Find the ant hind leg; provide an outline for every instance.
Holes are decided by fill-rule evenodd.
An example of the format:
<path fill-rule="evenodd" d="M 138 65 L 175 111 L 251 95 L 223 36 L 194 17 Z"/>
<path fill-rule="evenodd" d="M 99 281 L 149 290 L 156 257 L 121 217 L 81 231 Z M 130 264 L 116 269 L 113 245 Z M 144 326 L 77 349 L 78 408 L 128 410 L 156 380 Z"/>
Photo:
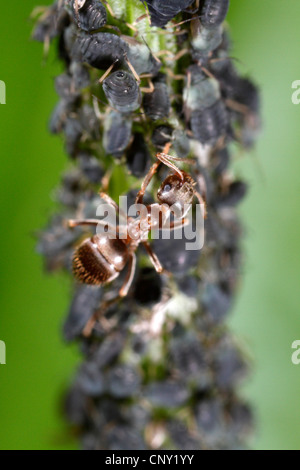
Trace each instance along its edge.
<path fill-rule="evenodd" d="M 153 251 L 149 243 L 145 241 L 144 243 L 143 241 L 143 246 L 144 246 L 155 269 L 158 273 L 162 273 L 164 270 L 158 258 L 154 252 Z"/>
<path fill-rule="evenodd" d="M 132 254 L 129 261 L 129 266 L 127 274 L 123 284 L 117 296 L 114 297 L 103 302 L 102 306 L 96 311 L 88 321 L 83 329 L 82 334 L 86 337 L 90 336 L 94 327 L 96 323 L 99 319 L 107 310 L 110 307 L 127 295 L 132 283 L 134 277 L 136 266 L 136 258 L 135 254 Z"/>

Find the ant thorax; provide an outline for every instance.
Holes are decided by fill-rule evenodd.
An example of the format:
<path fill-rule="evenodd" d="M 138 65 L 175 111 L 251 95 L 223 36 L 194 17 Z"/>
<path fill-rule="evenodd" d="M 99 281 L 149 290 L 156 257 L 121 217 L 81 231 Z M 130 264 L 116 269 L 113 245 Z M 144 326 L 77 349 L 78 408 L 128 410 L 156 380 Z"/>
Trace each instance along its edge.
<path fill-rule="evenodd" d="M 187 204 L 183 207 L 175 203 L 172 207 L 164 203 L 154 203 L 147 206 L 140 204 L 135 204 L 129 208 L 129 213 L 131 216 L 135 212 L 136 217 L 127 217 L 126 236 L 125 236 L 124 225 L 119 225 L 119 230 L 120 238 L 122 237 L 126 237 L 129 243 L 134 247 L 143 242 L 148 240 L 150 232 L 158 230 L 171 231 L 174 227 L 174 225 L 179 227 L 182 225 L 183 219 L 190 210 L 191 205 Z M 123 236 L 120 234 L 123 230 Z"/>

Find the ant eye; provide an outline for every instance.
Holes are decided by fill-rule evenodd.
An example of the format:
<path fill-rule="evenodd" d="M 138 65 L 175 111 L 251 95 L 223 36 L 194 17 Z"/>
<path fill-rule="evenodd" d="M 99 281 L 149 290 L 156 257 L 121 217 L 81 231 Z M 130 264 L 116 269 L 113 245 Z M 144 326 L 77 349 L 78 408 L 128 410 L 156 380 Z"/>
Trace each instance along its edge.
<path fill-rule="evenodd" d="M 164 192 L 169 192 L 172 188 L 170 184 L 166 184 L 163 189 Z"/>

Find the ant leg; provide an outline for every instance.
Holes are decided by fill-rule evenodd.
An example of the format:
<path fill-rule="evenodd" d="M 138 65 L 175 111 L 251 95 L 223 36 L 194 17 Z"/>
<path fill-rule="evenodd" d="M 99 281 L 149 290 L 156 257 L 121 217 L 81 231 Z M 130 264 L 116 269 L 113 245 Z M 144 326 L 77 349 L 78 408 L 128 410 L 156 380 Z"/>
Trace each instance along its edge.
<path fill-rule="evenodd" d="M 162 273 L 164 270 L 158 258 L 154 252 L 153 251 L 150 245 L 147 241 L 143 242 L 142 242 L 148 254 L 153 265 L 155 269 L 158 273 Z"/>
<path fill-rule="evenodd" d="M 99 195 L 99 196 L 109 205 L 113 206 L 117 213 L 123 218 L 127 221 L 127 215 L 118 205 L 109 195 L 101 191 L 100 190 Z"/>
<path fill-rule="evenodd" d="M 142 183 L 141 188 L 136 197 L 135 204 L 141 204 L 143 203 L 143 199 L 147 186 L 149 185 L 152 178 L 156 172 L 161 162 L 159 161 L 158 161 L 153 164 L 145 177 L 143 182 Z"/>
<path fill-rule="evenodd" d="M 189 219 L 182 218 L 182 219 L 176 221 L 172 221 L 169 226 L 170 230 L 175 230 L 175 229 L 189 225 Z"/>
<path fill-rule="evenodd" d="M 136 266 L 136 258 L 135 254 L 132 254 L 129 261 L 129 265 L 128 272 L 126 276 L 125 280 L 117 296 L 107 300 L 102 304 L 101 308 L 96 311 L 88 321 L 85 326 L 82 332 L 85 337 L 89 337 L 95 324 L 110 306 L 119 301 L 119 300 L 127 295 L 133 280 L 135 272 Z"/>
<path fill-rule="evenodd" d="M 133 280 L 136 268 L 136 258 L 135 254 L 132 254 L 129 261 L 129 266 L 127 275 L 125 279 L 124 283 L 119 292 L 119 296 L 121 297 L 125 297 L 127 295 Z"/>
<path fill-rule="evenodd" d="M 116 298 L 113 298 L 103 302 L 102 307 L 97 310 L 94 313 L 91 317 L 87 322 L 82 331 L 83 336 L 88 337 L 90 336 L 93 328 L 95 324 L 99 319 L 102 314 L 112 305 L 118 300 L 119 300 L 119 297 L 114 297 Z"/>
<path fill-rule="evenodd" d="M 87 225 L 98 226 L 100 225 L 108 228 L 108 229 L 105 233 L 112 235 L 114 237 L 117 235 L 115 234 L 120 232 L 119 227 L 116 227 L 106 221 L 102 220 L 92 219 L 71 219 L 68 221 L 68 225 L 70 228 L 74 228 L 74 227 Z"/>
<path fill-rule="evenodd" d="M 142 204 L 143 202 L 143 197 L 145 193 L 147 186 L 149 185 L 152 178 L 156 172 L 158 167 L 163 160 L 162 160 L 158 158 L 159 161 L 155 162 L 150 169 L 144 179 L 142 183 L 141 188 L 136 197 L 135 204 Z M 164 155 L 168 152 L 171 145 L 171 143 L 170 142 L 165 145 L 163 153 L 155 155 Z"/>
<path fill-rule="evenodd" d="M 112 172 L 112 168 L 109 168 L 105 173 L 101 180 L 101 192 L 103 193 L 107 193 L 109 189 L 109 185 L 110 179 Z"/>
<path fill-rule="evenodd" d="M 173 170 L 177 173 L 178 173 L 182 181 L 184 179 L 183 175 L 179 168 L 174 164 L 170 162 L 168 157 L 170 157 L 170 156 L 164 153 L 157 153 L 156 155 L 157 159 Z M 175 160 L 175 157 L 174 158 Z"/>
<path fill-rule="evenodd" d="M 156 153 L 156 158 L 166 165 L 167 166 L 175 171 L 180 175 L 181 179 L 183 179 L 182 173 L 177 166 L 170 161 L 171 160 L 189 164 L 196 164 L 195 160 L 185 158 L 175 157 L 171 155 L 168 155 L 166 152 Z"/>
<path fill-rule="evenodd" d="M 125 236 L 126 239 L 128 217 L 127 215 L 116 203 L 109 195 L 101 191 L 99 193 L 100 196 L 107 204 L 112 206 L 115 210 L 118 215 L 119 213 L 119 222 L 117 228 L 117 233 L 123 237 Z"/>
<path fill-rule="evenodd" d="M 74 219 L 70 219 L 68 222 L 69 227 L 73 228 L 74 227 L 82 225 L 90 225 L 97 226 L 102 221 L 95 219 L 77 219 L 79 220 Z"/>
<path fill-rule="evenodd" d="M 100 192 L 98 193 L 102 200 L 103 199 L 108 204 L 113 206 L 117 213 L 118 212 L 120 211 L 119 207 L 115 201 L 106 193 L 102 191 L 98 191 Z"/>
<path fill-rule="evenodd" d="M 171 160 L 193 165 L 196 164 L 196 161 L 190 158 L 174 157 L 176 156 L 169 155 L 163 152 L 161 153 L 159 153 L 157 158 L 167 160 Z"/>

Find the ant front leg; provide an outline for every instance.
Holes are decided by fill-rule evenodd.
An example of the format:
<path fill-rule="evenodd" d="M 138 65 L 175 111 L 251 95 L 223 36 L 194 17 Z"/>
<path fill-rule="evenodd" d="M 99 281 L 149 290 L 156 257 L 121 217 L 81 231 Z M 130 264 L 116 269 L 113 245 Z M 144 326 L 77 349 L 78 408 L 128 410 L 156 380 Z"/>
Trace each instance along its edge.
<path fill-rule="evenodd" d="M 143 199 L 146 189 L 150 183 L 150 182 L 152 178 L 155 174 L 161 162 L 159 161 L 158 161 L 154 163 L 145 177 L 143 182 L 142 183 L 141 188 L 136 197 L 135 204 L 141 204 L 143 203 Z"/>
<path fill-rule="evenodd" d="M 193 164 L 197 163 L 194 160 L 186 158 L 181 158 L 170 155 L 167 153 L 171 144 L 169 142 L 165 147 L 164 151 L 162 152 L 157 153 L 156 158 L 178 174 L 183 181 L 183 176 L 182 172 L 172 161 L 184 163 L 189 164 Z"/>
<path fill-rule="evenodd" d="M 143 182 L 142 183 L 141 188 L 136 197 L 135 204 L 141 204 L 143 203 L 143 199 L 146 189 L 150 183 L 158 168 L 161 162 L 165 163 L 162 159 L 158 158 L 158 155 L 164 155 L 168 152 L 171 145 L 171 143 L 167 143 L 164 148 L 164 152 L 160 154 L 160 153 L 155 156 L 159 159 L 152 166 L 149 171 L 145 177 Z"/>

